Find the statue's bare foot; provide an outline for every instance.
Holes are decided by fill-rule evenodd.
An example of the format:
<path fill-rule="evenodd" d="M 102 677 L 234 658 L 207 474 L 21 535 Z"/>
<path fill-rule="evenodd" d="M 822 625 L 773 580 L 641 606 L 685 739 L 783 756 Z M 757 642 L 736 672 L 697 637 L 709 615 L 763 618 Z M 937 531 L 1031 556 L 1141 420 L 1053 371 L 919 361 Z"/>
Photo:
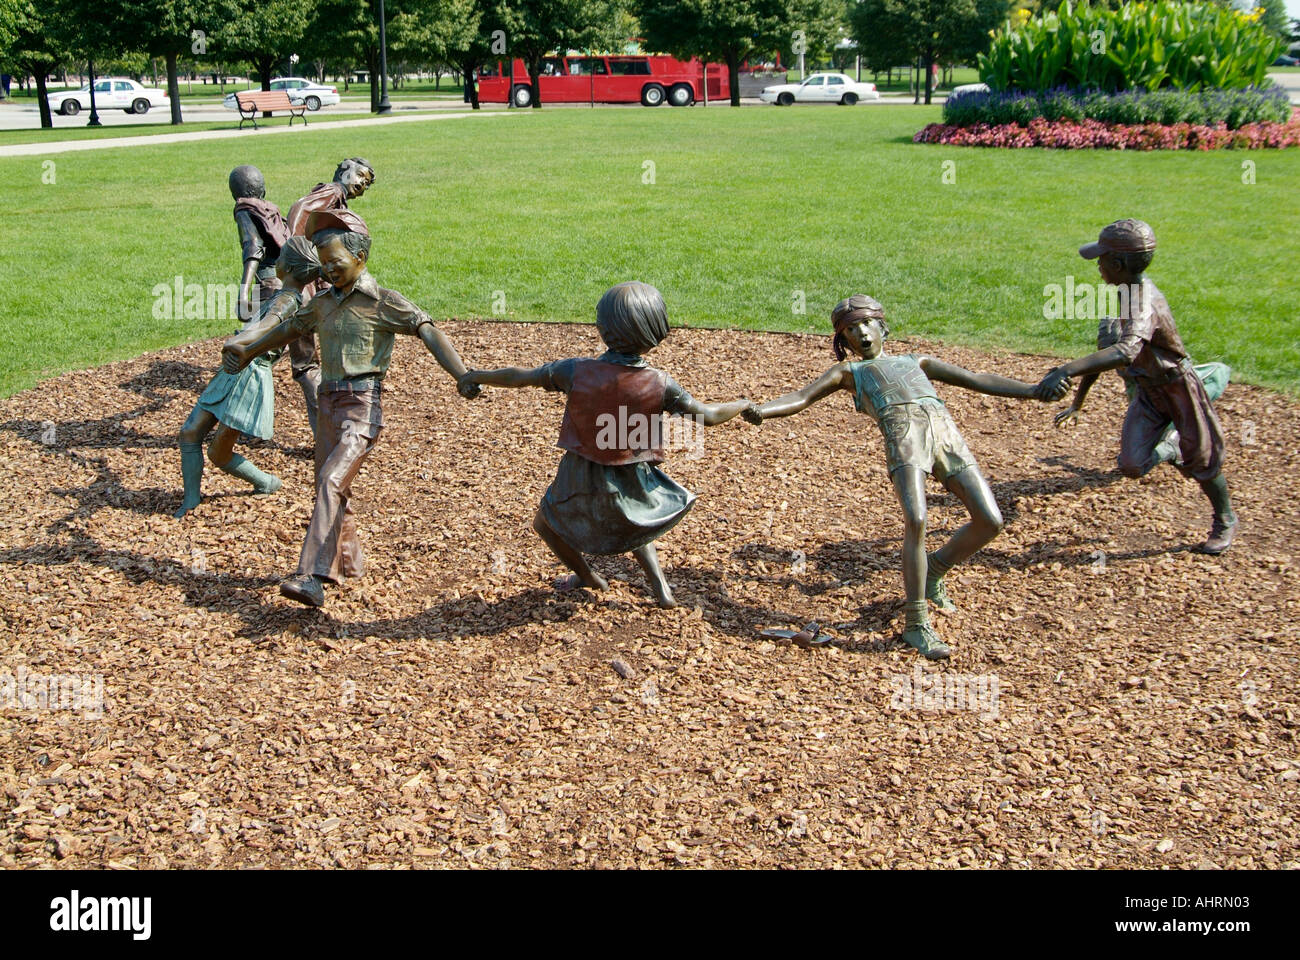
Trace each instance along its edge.
<path fill-rule="evenodd" d="M 651 580 L 651 589 L 657 604 L 660 608 L 667 609 L 673 608 L 677 606 L 674 596 L 671 589 L 666 582 L 661 582 L 657 583 Z"/>

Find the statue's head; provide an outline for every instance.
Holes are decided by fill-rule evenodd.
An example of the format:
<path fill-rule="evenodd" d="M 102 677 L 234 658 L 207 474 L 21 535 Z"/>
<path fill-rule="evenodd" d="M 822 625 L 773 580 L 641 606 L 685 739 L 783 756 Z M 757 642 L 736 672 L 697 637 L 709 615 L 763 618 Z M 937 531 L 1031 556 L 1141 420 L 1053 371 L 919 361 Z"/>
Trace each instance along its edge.
<path fill-rule="evenodd" d="M 364 273 L 371 243 L 370 236 L 358 232 L 336 228 L 328 228 L 316 232 L 311 238 L 317 249 L 320 261 L 322 276 L 332 285 L 342 288 L 349 288 Z"/>
<path fill-rule="evenodd" d="M 333 178 L 334 182 L 340 183 L 344 187 L 346 199 L 353 199 L 362 195 L 373 184 L 375 177 L 373 169 L 367 161 L 361 158 L 353 157 L 341 161 L 337 167 Z"/>
<path fill-rule="evenodd" d="M 664 301 L 659 291 L 653 286 L 638 281 L 629 281 L 610 287 L 598 302 L 596 310 L 597 329 L 602 339 L 611 350 L 624 354 L 641 355 L 656 347 L 668 334 L 669 329 Z"/>
<path fill-rule="evenodd" d="M 266 190 L 263 175 L 257 167 L 250 165 L 240 165 L 230 172 L 228 183 L 232 196 L 236 200 L 246 198 L 264 198 Z"/>
<path fill-rule="evenodd" d="M 292 236 L 284 243 L 277 261 L 277 274 L 283 280 L 288 278 L 303 286 L 320 278 L 321 264 L 316 246 L 304 236 Z"/>
<path fill-rule="evenodd" d="M 1156 246 L 1154 231 L 1147 223 L 1134 219 L 1125 219 L 1111 223 L 1102 229 L 1096 242 L 1084 245 L 1079 250 L 1081 256 L 1088 259 L 1097 259 L 1100 273 L 1106 282 L 1116 284 L 1133 282 L 1140 278 L 1152 261 Z"/>
<path fill-rule="evenodd" d="M 882 353 L 884 341 L 890 332 L 883 305 L 869 295 L 857 294 L 840 301 L 831 311 L 831 320 L 834 331 L 832 349 L 837 360 L 844 360 L 850 350 L 866 359 L 871 359 Z"/>

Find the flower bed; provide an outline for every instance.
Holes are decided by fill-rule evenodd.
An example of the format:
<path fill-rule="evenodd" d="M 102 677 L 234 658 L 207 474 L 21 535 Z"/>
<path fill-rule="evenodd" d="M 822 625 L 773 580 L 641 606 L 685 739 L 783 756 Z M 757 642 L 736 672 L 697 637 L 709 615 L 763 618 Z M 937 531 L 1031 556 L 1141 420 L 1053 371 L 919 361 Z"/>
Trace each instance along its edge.
<path fill-rule="evenodd" d="M 1039 116 L 1028 123 L 980 124 L 963 127 L 933 122 L 914 135 L 913 142 L 968 146 L 1023 148 L 1150 150 L 1165 149 L 1255 149 L 1300 146 L 1300 110 L 1296 110 L 1286 123 L 1264 122 L 1247 124 L 1234 130 L 1221 123 L 1211 126 L 1182 123 L 1169 125 L 1153 124 L 1115 124 L 1086 119 L 1081 121 L 1049 121 Z"/>

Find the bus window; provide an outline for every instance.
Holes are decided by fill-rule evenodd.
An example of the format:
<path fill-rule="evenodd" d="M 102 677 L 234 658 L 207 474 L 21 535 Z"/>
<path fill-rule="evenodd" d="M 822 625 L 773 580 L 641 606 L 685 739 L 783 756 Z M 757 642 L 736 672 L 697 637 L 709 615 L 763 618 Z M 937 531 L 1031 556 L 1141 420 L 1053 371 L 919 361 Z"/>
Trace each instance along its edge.
<path fill-rule="evenodd" d="M 610 70 L 613 75 L 643 75 L 647 76 L 652 73 L 648 59 L 633 59 L 619 60 L 615 59 L 610 61 Z"/>
<path fill-rule="evenodd" d="M 547 58 L 543 61 L 540 76 L 560 76 L 564 75 L 563 61 L 557 58 Z"/>
<path fill-rule="evenodd" d="M 586 76 L 591 75 L 602 76 L 607 74 L 604 60 L 600 58 L 573 58 L 568 61 L 570 75 L 579 75 Z"/>

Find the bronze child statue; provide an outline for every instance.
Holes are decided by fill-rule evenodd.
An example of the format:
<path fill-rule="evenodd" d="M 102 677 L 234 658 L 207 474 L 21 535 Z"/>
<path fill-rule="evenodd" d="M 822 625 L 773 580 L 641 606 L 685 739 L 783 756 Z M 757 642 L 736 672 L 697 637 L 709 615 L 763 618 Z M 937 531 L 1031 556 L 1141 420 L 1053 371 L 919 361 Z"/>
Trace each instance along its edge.
<path fill-rule="evenodd" d="M 1082 257 L 1096 259 L 1103 280 L 1132 292 L 1121 300 L 1118 337 L 1113 344 L 1050 371 L 1040 386 L 1049 391 L 1077 376 L 1083 376 L 1072 410 L 1078 408 L 1097 374 L 1124 367 L 1136 386 L 1121 431 L 1119 469 L 1126 477 L 1138 478 L 1158 463 L 1158 447 L 1171 425 L 1176 429 L 1181 472 L 1197 480 L 1215 511 L 1210 531 L 1199 551 L 1213 555 L 1222 554 L 1232 543 L 1239 525 L 1222 471 L 1225 438 L 1205 385 L 1197 375 L 1180 338 L 1165 297 L 1144 274 L 1154 255 L 1156 240 L 1152 228 L 1143 221 L 1128 219 L 1114 222 L 1102 229 L 1097 242 L 1080 247 Z"/>
<path fill-rule="evenodd" d="M 1172 422 L 1167 424 L 1160 437 L 1140 469 L 1139 476 L 1144 476 L 1162 463 L 1178 465 L 1181 461 L 1179 435 Z M 1219 399 L 1229 382 L 1231 371 L 1227 364 L 1219 362 L 1209 362 L 1193 366 L 1194 372 L 1203 385 L 1207 396 L 1212 402 Z M 1072 404 L 1055 415 L 1054 422 L 1057 428 L 1076 423 L 1086 397 L 1100 374 L 1093 372 L 1080 378 Z M 1097 350 L 1102 351 L 1118 343 L 1122 330 L 1122 322 L 1116 318 L 1104 318 L 1099 323 Z M 1118 371 L 1124 381 L 1127 397 L 1130 403 L 1135 399 L 1138 388 L 1137 379 L 1126 369 L 1120 367 Z"/>
<path fill-rule="evenodd" d="M 648 365 L 643 356 L 665 339 L 669 331 L 665 304 L 657 288 L 638 282 L 625 282 L 608 289 L 596 307 L 597 329 L 608 350 L 598 358 L 563 359 L 532 369 L 471 370 L 460 379 L 462 384 L 541 388 L 568 394 L 558 444 L 566 452 L 534 518 L 533 528 L 560 561 L 575 573 L 566 585 L 605 590 L 609 583 L 589 565 L 583 554 L 606 555 L 631 552 L 645 572 L 658 605 L 668 609 L 676 604 L 658 561 L 654 541 L 676 525 L 692 507 L 695 497 L 656 467 L 664 460 L 662 418 L 665 413 L 692 416 L 705 427 L 725 423 L 753 405 L 747 399 L 720 404 L 699 403 L 668 375 Z"/>
<path fill-rule="evenodd" d="M 229 371 L 238 371 L 260 354 L 288 344 L 304 334 L 317 334 L 320 345 L 322 374 L 315 453 L 315 501 L 297 572 L 280 584 L 281 595 L 306 605 L 320 607 L 324 601 L 323 582 L 362 575 L 363 560 L 350 505 L 352 483 L 379 437 L 383 423 L 381 404 L 382 381 L 389 367 L 396 333 L 418 336 L 443 369 L 458 379 L 466 370 L 454 346 L 422 310 L 397 292 L 379 287 L 366 269 L 371 240 L 367 235 L 347 229 L 351 221 L 332 212 L 317 212 L 309 217 L 304 227 L 319 250 L 323 276 L 332 286 L 306 303 L 293 315 L 249 344 L 229 340 L 223 352 L 223 367 Z M 461 395 L 476 396 L 478 388 L 460 384 Z"/>
<path fill-rule="evenodd" d="M 287 220 L 288 234 L 304 236 L 308 219 L 314 212 L 332 211 L 348 221 L 348 230 L 368 234 L 363 220 L 348 209 L 348 201 L 362 196 L 375 180 L 374 170 L 366 160 L 354 156 L 337 164 L 331 183 L 319 183 L 311 192 L 294 203 L 290 208 Z M 320 369 L 314 336 L 308 334 L 289 344 L 290 359 L 294 378 L 302 390 L 313 435 L 317 429 L 317 393 L 320 380 Z M 325 287 L 324 283 L 310 285 L 304 292 L 304 300 L 308 300 Z"/>
<path fill-rule="evenodd" d="M 240 320 L 247 321 L 251 319 L 280 286 L 276 266 L 280 251 L 289 234 L 286 220 L 278 207 L 265 199 L 265 181 L 259 168 L 249 165 L 241 165 L 232 171 L 228 180 L 231 193 L 236 201 L 233 213 L 240 239 L 243 268 L 239 287 L 238 306 Z M 257 299 L 252 298 L 253 283 L 257 284 Z"/>
<path fill-rule="evenodd" d="M 834 329 L 833 351 L 838 361 L 817 380 L 799 390 L 763 404 L 744 415 L 751 423 L 794 414 L 839 390 L 852 391 L 856 408 L 874 418 L 883 436 L 891 479 L 904 516 L 903 572 L 906 598 L 904 640 L 929 659 L 948 658 L 950 650 L 931 627 L 926 601 L 931 600 L 942 613 L 955 611 L 944 584 L 945 574 L 996 537 L 1004 523 L 993 493 L 930 380 L 938 381 L 997 396 L 1051 400 L 1060 399 L 1068 388 L 1059 386 L 1055 392 L 993 374 L 975 373 L 928 356 L 886 356 L 882 345 L 889 332 L 882 305 L 871 297 L 857 294 L 838 303 L 830 315 Z M 927 556 L 924 541 L 927 515 L 925 476 L 932 475 L 966 506 L 971 518 L 938 550 Z M 850 351 L 861 359 L 845 360 Z"/>
<path fill-rule="evenodd" d="M 213 376 L 182 427 L 179 438 L 184 489 L 182 506 L 174 513 L 178 519 L 201 503 L 202 443 L 215 427 L 216 431 L 208 448 L 208 459 L 221 470 L 252 483 L 255 494 L 270 494 L 281 488 L 281 480 L 258 469 L 232 449 L 242 434 L 268 440 L 274 430 L 274 389 L 270 368 L 281 352 L 277 351 L 263 355 L 235 374 L 222 369 Z M 278 252 L 277 285 L 283 284 L 262 302 L 257 313 L 233 339 L 247 342 L 274 328 L 302 305 L 302 288 L 320 277 L 320 266 L 315 247 L 303 237 L 288 238 Z"/>

